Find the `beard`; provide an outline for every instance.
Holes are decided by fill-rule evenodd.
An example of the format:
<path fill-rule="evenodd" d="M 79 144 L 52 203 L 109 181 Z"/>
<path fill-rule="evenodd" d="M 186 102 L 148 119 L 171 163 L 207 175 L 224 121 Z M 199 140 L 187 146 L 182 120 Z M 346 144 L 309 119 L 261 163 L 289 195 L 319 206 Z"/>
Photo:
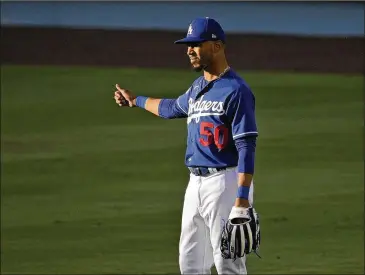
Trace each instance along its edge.
<path fill-rule="evenodd" d="M 191 64 L 192 68 L 192 70 L 196 72 L 200 72 L 207 68 L 208 66 L 207 62 L 202 63 L 204 64 L 199 63 L 201 64 Z"/>
<path fill-rule="evenodd" d="M 191 63 L 192 69 L 195 72 L 200 72 L 207 68 L 209 63 L 209 59 L 205 57 L 201 57 L 201 58 L 196 61 L 198 62 L 195 62 Z"/>
<path fill-rule="evenodd" d="M 192 70 L 195 72 L 200 72 L 207 66 L 205 65 L 200 65 L 195 67 L 193 66 L 192 65 Z"/>

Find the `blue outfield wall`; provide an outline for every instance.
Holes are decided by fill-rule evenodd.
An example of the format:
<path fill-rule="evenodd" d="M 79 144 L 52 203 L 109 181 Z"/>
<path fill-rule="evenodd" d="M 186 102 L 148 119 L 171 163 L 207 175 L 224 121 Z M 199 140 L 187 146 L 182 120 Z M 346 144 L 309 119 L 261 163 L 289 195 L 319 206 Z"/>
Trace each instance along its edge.
<path fill-rule="evenodd" d="M 115 2 L 83 1 L 77 2 L 67 1 L 63 2 L 1 1 L 1 25 L 6 26 L 12 25 L 19 26 L 52 26 L 82 28 L 134 29 L 186 30 L 188 25 L 192 18 L 200 16 L 208 16 L 216 18 L 222 25 L 227 32 L 242 33 L 269 34 L 304 35 L 327 36 L 364 36 L 364 10 L 365 4 L 360 2 L 227 2 Z"/>

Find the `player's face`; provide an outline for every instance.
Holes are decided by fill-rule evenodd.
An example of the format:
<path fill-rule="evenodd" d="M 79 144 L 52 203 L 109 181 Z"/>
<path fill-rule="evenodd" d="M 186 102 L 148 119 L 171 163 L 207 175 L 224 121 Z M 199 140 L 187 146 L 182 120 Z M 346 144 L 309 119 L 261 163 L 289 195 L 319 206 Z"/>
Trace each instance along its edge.
<path fill-rule="evenodd" d="M 211 41 L 206 41 L 208 42 L 197 43 L 193 43 L 187 44 L 188 49 L 187 50 L 187 54 L 190 60 L 193 70 L 197 71 L 198 72 L 209 66 L 211 64 L 214 57 L 214 49 L 213 45 Z"/>

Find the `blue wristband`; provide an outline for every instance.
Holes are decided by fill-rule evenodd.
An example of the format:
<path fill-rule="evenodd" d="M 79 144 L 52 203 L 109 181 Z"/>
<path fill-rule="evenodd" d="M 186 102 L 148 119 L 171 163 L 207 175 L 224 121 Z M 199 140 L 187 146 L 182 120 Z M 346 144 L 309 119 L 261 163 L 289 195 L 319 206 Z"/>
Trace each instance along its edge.
<path fill-rule="evenodd" d="M 140 107 L 141 108 L 145 109 L 146 102 L 148 98 L 149 97 L 141 96 L 137 96 L 136 99 L 136 106 Z"/>
<path fill-rule="evenodd" d="M 240 198 L 248 200 L 249 195 L 250 187 L 246 186 L 239 186 L 237 192 L 237 198 Z"/>

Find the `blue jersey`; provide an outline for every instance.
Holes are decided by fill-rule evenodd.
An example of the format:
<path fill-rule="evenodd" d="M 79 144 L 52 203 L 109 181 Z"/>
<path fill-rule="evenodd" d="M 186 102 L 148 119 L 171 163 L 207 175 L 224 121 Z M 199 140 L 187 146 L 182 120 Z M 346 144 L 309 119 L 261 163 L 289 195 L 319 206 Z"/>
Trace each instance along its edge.
<path fill-rule="evenodd" d="M 238 153 L 235 144 L 236 139 L 249 136 L 257 136 L 258 134 L 255 118 L 255 98 L 251 90 L 242 78 L 237 75 L 231 68 L 221 77 L 210 82 L 206 81 L 203 76 L 197 78 L 186 92 L 175 100 L 170 100 L 168 111 L 163 107 L 168 105 L 166 101 L 161 103 L 159 110 L 160 115 L 169 118 L 178 118 L 186 117 L 188 133 L 186 154 L 185 157 L 185 164 L 190 167 L 224 167 L 237 166 L 238 162 Z"/>

